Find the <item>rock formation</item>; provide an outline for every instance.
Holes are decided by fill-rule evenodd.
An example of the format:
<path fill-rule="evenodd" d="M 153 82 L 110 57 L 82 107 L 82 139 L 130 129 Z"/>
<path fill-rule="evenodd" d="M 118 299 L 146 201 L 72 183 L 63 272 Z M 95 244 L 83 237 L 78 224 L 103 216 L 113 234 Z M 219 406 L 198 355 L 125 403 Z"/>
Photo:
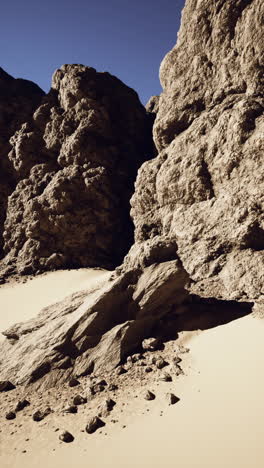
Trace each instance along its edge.
<path fill-rule="evenodd" d="M 259 0 L 223 0 L 215 2 L 208 0 L 187 0 L 183 13 L 181 29 L 176 47 L 166 55 L 160 67 L 160 78 L 164 90 L 159 101 L 159 108 L 154 127 L 154 139 L 159 153 L 158 157 L 144 164 L 140 169 L 132 202 L 132 214 L 136 229 L 135 236 L 138 243 L 154 238 L 165 238 L 177 245 L 177 253 L 185 269 L 193 281 L 193 290 L 212 296 L 230 299 L 260 299 L 264 292 L 264 218 L 263 213 L 264 195 L 264 165 L 263 160 L 264 138 L 264 106 L 263 91 L 264 79 L 263 48 L 263 2 Z"/>
<path fill-rule="evenodd" d="M 6 214 L 7 199 L 14 188 L 16 183 L 16 175 L 8 158 L 8 154 L 11 149 L 9 140 L 14 133 L 20 128 L 21 124 L 28 120 L 34 111 L 39 105 L 45 93 L 35 84 L 30 81 L 20 79 L 16 79 L 12 77 L 0 67 L 0 256 L 2 255 L 3 239 L 2 241 L 3 225 L 5 220 Z"/>
<path fill-rule="evenodd" d="M 141 163 L 152 156 L 151 121 L 148 117 L 135 92 L 109 73 L 97 73 L 95 69 L 79 65 L 65 65 L 53 75 L 52 89 L 35 112 L 32 119 L 25 123 L 11 138 L 12 147 L 9 158 L 20 181 L 9 199 L 4 236 L 5 265 L 12 265 L 20 273 L 31 273 L 63 267 L 77 267 L 98 266 L 111 268 L 121 263 L 133 240 L 132 225 L 129 214 L 129 202 L 133 189 L 137 171 Z"/>
<path fill-rule="evenodd" d="M 208 297 L 253 301 L 263 300 L 264 269 L 263 166 L 264 104 L 263 93 L 262 0 L 223 0 L 215 2 L 208 0 L 187 0 L 177 45 L 165 58 L 160 68 L 160 77 L 164 91 L 159 100 L 159 107 L 154 129 L 154 136 L 159 155 L 143 164 L 137 177 L 135 193 L 132 198 L 132 215 L 135 226 L 135 242 L 122 265 L 99 289 L 74 295 L 61 303 L 45 309 L 39 316 L 27 323 L 13 326 L 4 334 L 8 337 L 1 353 L 1 378 L 16 383 L 32 383 L 41 378 L 45 385 L 50 385 L 74 375 L 78 377 L 93 372 L 110 371 L 116 366 L 152 332 L 162 318 L 169 314 L 180 314 L 184 312 L 189 278 L 192 282 L 190 290 Z M 46 175 L 44 185 L 57 178 L 52 190 L 37 198 L 30 213 L 45 213 L 46 208 L 62 197 L 59 183 L 74 162 L 71 147 L 72 139 L 65 138 L 64 120 L 58 110 L 54 112 L 54 120 L 64 123 L 52 130 L 53 120 L 48 122 L 48 130 L 43 136 L 45 145 L 42 164 L 32 168 L 30 177 L 42 177 L 42 170 Z M 77 106 L 75 88 L 70 91 L 61 71 L 54 81 L 64 115 Z M 19 143 L 17 152 L 13 152 L 12 158 L 17 169 L 28 173 L 28 158 L 19 157 Z M 59 152 L 60 156 L 56 163 L 63 166 L 62 173 L 46 171 L 45 167 L 53 167 L 52 155 Z M 35 221 L 37 232 L 43 234 L 45 230 L 36 214 L 30 232 L 34 232 Z M 45 106 L 40 112 L 40 121 L 46 121 Z M 69 190 L 64 188 L 63 193 L 67 203 Z M 99 133 L 97 118 L 91 122 Z M 76 169 L 82 174 L 91 166 Z M 43 134 L 43 123 L 35 123 Z M 44 162 L 47 149 L 50 161 Z M 16 206 L 16 199 L 9 201 Z M 38 111 L 34 118 L 38 122 Z M 81 197 L 86 196 L 83 188 Z"/>

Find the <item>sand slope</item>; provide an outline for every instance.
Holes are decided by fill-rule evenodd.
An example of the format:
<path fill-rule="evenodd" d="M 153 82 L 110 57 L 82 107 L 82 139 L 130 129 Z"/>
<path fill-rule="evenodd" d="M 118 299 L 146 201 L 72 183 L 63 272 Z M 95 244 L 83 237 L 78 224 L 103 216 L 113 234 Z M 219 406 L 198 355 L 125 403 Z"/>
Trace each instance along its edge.
<path fill-rule="evenodd" d="M 183 332 L 182 337 L 188 345 L 190 352 L 183 362 L 186 375 L 169 384 L 153 382 L 147 387 L 156 392 L 157 399 L 148 403 L 142 398 L 143 384 L 141 388 L 124 391 L 122 397 L 113 414 L 118 420 L 118 424 L 111 423 L 110 418 L 102 432 L 89 435 L 83 432 L 89 412 L 86 408 L 78 415 L 68 415 L 59 420 L 53 415 L 40 423 L 26 422 L 19 416 L 13 426 L 2 426 L 0 430 L 0 466 L 4 468 L 29 467 L 67 468 L 71 466 L 101 468 L 110 467 L 120 468 L 145 467 L 216 468 L 264 468 L 263 438 L 264 428 L 264 409 L 263 400 L 264 388 L 263 365 L 264 343 L 264 322 L 249 315 L 225 325 L 201 332 Z M 71 444 L 59 443 L 56 427 L 69 430 L 75 435 L 75 441 Z M 182 400 L 174 406 L 167 406 L 164 396 L 167 391 L 174 391 Z M 17 432 L 11 436 L 9 428 L 16 426 Z M 31 441 L 25 442 L 27 435 Z M 16 295 L 15 287 L 12 293 Z M 18 427 L 23 422 L 23 428 Z"/>

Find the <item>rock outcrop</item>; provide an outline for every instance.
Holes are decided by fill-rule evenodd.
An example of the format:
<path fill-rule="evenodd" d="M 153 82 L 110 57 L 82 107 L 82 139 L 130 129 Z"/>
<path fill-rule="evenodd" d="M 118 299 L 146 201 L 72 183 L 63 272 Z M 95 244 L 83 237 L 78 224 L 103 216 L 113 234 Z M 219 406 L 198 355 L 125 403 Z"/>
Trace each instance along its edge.
<path fill-rule="evenodd" d="M 151 157 L 153 149 L 151 133 L 151 121 L 135 92 L 109 73 L 97 73 L 95 69 L 80 65 L 66 65 L 54 73 L 51 90 L 33 116 L 11 138 L 12 149 L 9 153 L 9 158 L 20 181 L 9 199 L 4 234 L 4 265 L 13 266 L 17 272 L 22 274 L 65 267 L 78 267 L 97 266 L 111 268 L 121 263 L 133 240 L 133 231 L 129 213 L 129 200 L 132 194 L 137 171 L 142 162 Z"/>
<path fill-rule="evenodd" d="M 188 281 L 188 276 L 178 260 L 150 264 L 144 268 L 134 268 L 119 276 L 115 274 L 107 279 L 93 290 L 74 294 L 59 303 L 42 310 L 38 316 L 28 322 L 14 325 L 3 334 L 8 338 L 1 347 L 0 368 L 1 379 L 9 379 L 16 384 L 29 384 L 41 380 L 40 385 L 48 387 L 76 376 L 83 376 L 94 372 L 98 375 L 112 371 L 130 353 L 140 347 L 142 340 L 151 333 L 158 320 L 173 310 L 181 312 L 181 305 L 188 294 L 184 288 Z"/>
<path fill-rule="evenodd" d="M 160 155 L 156 158 L 142 165 L 137 179 L 135 194 L 132 200 L 132 214 L 136 229 L 135 238 L 138 243 L 154 238 L 165 239 L 176 244 L 179 258 L 193 281 L 193 290 L 213 297 L 258 300 L 264 297 L 264 217 L 263 213 L 264 197 L 264 106 L 263 91 L 264 87 L 263 24 L 264 7 L 262 0 L 223 0 L 215 2 L 208 0 L 187 0 L 177 44 L 173 50 L 167 54 L 160 67 L 160 78 L 164 90 L 159 99 L 159 108 L 154 127 L 154 140 Z"/>
<path fill-rule="evenodd" d="M 6 216 L 7 200 L 15 186 L 16 182 L 16 174 L 8 158 L 8 154 L 11 149 L 11 145 L 9 141 L 13 134 L 20 128 L 21 124 L 28 120 L 39 105 L 45 93 L 33 82 L 21 79 L 16 79 L 9 75 L 0 66 L 0 256 L 2 255 L 3 241 L 2 237 L 4 221 Z"/>
<path fill-rule="evenodd" d="M 42 385 L 53 385 L 72 376 L 81 376 L 91 373 L 109 372 L 134 350 L 138 349 L 144 338 L 155 337 L 153 331 L 166 315 L 184 313 L 187 296 L 186 287 L 204 296 L 255 302 L 264 298 L 264 221 L 263 212 L 264 194 L 263 146 L 264 124 L 262 23 L 263 19 L 263 0 L 223 0 L 216 2 L 208 0 L 187 0 L 177 46 L 165 57 L 159 73 L 164 90 L 159 100 L 159 107 L 154 129 L 155 143 L 160 155 L 143 164 L 137 177 L 135 194 L 132 199 L 132 214 L 135 226 L 135 242 L 121 267 L 96 290 L 76 294 L 62 302 L 46 309 L 37 317 L 29 322 L 11 327 L 5 334 L 7 339 L 1 352 L 0 378 L 16 383 L 33 383 L 40 379 Z M 64 124 L 68 128 L 59 111 L 54 110 L 55 121 L 63 122 L 62 127 L 49 120 L 47 133 L 43 132 L 43 123 L 38 124 L 45 144 L 42 163 L 32 168 L 29 177 L 43 178 L 41 170 L 45 172 L 44 185 L 57 178 L 52 197 L 45 190 L 35 199 L 31 213 L 44 212 L 55 200 L 68 199 L 69 189 L 56 190 L 72 168 L 82 174 L 91 167 L 79 167 L 78 156 L 72 156 L 71 144 L 75 137 L 65 138 Z M 75 112 L 76 100 L 75 87 L 70 91 L 61 71 L 55 77 L 55 85 L 64 114 Z M 19 143 L 12 157 L 18 170 L 28 173 L 28 158 L 19 157 Z M 30 232 L 44 233 L 40 218 L 33 220 Z M 64 168 L 59 173 L 54 169 L 54 160 Z M 44 162 L 47 148 L 50 160 Z M 85 197 L 84 187 L 79 197 Z M 51 156 L 59 153 L 59 160 Z M 141 137 L 135 141 L 141 146 Z M 54 226 L 61 221 L 54 219 Z M 53 168 L 46 172 L 45 166 Z M 38 112 L 34 118 L 38 122 Z M 24 244 L 30 249 L 32 244 Z"/>

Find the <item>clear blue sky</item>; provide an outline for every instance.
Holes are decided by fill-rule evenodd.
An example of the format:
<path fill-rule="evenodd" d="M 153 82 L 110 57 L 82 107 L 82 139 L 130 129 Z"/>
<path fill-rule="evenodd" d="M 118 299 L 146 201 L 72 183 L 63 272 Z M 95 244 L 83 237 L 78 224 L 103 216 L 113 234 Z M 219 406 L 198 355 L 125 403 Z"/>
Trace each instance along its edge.
<path fill-rule="evenodd" d="M 32 80 L 47 92 L 50 87 L 52 73 L 64 63 L 81 63 L 95 68 L 99 71 L 108 71 L 136 90 L 144 104 L 151 95 L 159 94 L 161 90 L 158 75 L 159 66 L 163 57 L 175 44 L 179 27 L 181 11 L 184 5 L 184 0 L 55 0 L 3 0 L 1 4 L 0 21 L 0 66 L 11 75 Z"/>

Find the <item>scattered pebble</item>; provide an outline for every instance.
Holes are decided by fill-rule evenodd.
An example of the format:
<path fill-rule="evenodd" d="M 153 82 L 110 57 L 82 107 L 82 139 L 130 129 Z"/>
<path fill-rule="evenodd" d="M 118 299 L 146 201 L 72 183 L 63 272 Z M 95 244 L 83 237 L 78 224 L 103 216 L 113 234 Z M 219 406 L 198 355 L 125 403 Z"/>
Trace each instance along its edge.
<path fill-rule="evenodd" d="M 5 416 L 6 419 L 8 420 L 12 420 L 16 418 L 16 414 L 15 413 L 11 411 L 12 412 L 8 412 Z"/>
<path fill-rule="evenodd" d="M 172 380 L 172 378 L 170 374 L 166 372 L 162 374 L 159 378 L 160 381 L 169 382 L 173 381 Z"/>
<path fill-rule="evenodd" d="M 80 383 L 76 378 L 71 378 L 69 382 L 69 387 L 75 387 L 81 384 Z"/>
<path fill-rule="evenodd" d="M 30 405 L 30 402 L 28 400 L 24 399 L 25 400 L 18 401 L 18 402 L 15 409 L 16 412 L 21 411 L 26 407 Z"/>
<path fill-rule="evenodd" d="M 14 384 L 10 383 L 12 382 L 5 380 L 7 381 L 0 381 L 0 392 L 6 392 L 12 390 L 16 388 Z"/>
<path fill-rule="evenodd" d="M 148 390 L 147 390 L 145 394 L 144 395 L 144 399 L 150 401 L 155 399 L 155 394 Z"/>
<path fill-rule="evenodd" d="M 92 417 L 88 422 L 86 426 L 86 432 L 90 434 L 94 433 L 96 430 L 106 425 L 105 424 L 98 416 L 94 416 L 96 417 Z"/>
<path fill-rule="evenodd" d="M 146 338 L 148 339 L 144 339 L 142 343 L 142 348 L 147 351 L 154 351 L 160 349 L 161 345 L 161 342 L 159 338 Z"/>
<path fill-rule="evenodd" d="M 76 414 L 78 411 L 78 409 L 76 405 L 71 405 L 67 407 L 62 411 L 66 413 Z"/>
<path fill-rule="evenodd" d="M 87 398 L 80 395 L 76 395 L 73 399 L 73 405 L 76 406 L 74 405 L 79 405 L 86 404 L 87 402 Z"/>
<path fill-rule="evenodd" d="M 180 400 L 175 394 L 171 393 L 167 393 L 166 396 L 167 402 L 168 400 L 169 405 L 173 405 L 180 401 Z"/>
<path fill-rule="evenodd" d="M 71 433 L 67 431 L 63 431 L 59 436 L 59 439 L 64 442 L 69 443 L 74 441 L 74 437 Z"/>

